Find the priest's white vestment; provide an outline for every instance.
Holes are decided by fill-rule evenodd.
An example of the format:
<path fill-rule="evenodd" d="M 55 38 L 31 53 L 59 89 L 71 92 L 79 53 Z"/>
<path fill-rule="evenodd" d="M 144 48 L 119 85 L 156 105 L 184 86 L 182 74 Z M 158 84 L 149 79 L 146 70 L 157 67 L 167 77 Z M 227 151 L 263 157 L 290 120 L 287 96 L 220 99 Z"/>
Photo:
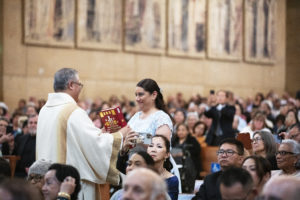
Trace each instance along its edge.
<path fill-rule="evenodd" d="M 117 154 L 121 147 L 122 139 L 122 135 L 119 133 L 110 134 L 101 132 L 92 122 L 84 110 L 77 106 L 76 102 L 69 94 L 61 92 L 62 93 L 49 93 L 47 102 L 41 110 L 39 114 L 37 129 L 37 138 L 36 147 L 37 159 L 49 159 L 54 162 L 69 164 L 77 168 L 80 174 L 82 187 L 79 197 L 80 200 L 87 200 L 100 199 L 99 188 L 97 184 L 103 184 L 107 182 L 114 184 L 118 184 L 119 180 L 119 173 L 116 167 Z"/>

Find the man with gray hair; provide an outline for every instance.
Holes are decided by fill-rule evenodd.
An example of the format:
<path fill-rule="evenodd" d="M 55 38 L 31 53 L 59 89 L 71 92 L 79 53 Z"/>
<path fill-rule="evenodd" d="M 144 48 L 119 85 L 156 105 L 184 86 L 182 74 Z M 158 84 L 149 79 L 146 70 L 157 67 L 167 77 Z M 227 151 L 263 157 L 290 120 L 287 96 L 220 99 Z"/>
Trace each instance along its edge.
<path fill-rule="evenodd" d="M 272 179 L 267 182 L 263 189 L 262 194 L 263 195 L 258 198 L 260 200 L 298 200 L 300 196 L 300 179 L 295 177 L 289 176 L 281 176 Z"/>
<path fill-rule="evenodd" d="M 55 93 L 49 93 L 47 102 L 41 110 L 39 115 L 37 131 L 37 159 L 47 159 L 57 163 L 67 164 L 76 166 L 80 174 L 82 189 L 79 195 L 79 200 L 86 199 L 91 200 L 100 198 L 100 196 L 97 184 L 102 184 L 108 182 L 114 184 L 118 184 L 119 180 L 119 173 L 116 167 L 117 154 L 122 146 L 122 139 L 129 133 L 133 131 L 127 126 L 115 133 L 109 134 L 103 134 L 93 123 L 84 110 L 80 108 L 77 104 L 83 85 L 80 80 L 78 73 L 75 69 L 67 68 L 63 68 L 56 72 L 54 76 L 54 89 Z"/>
<path fill-rule="evenodd" d="M 127 176 L 124 182 L 123 187 L 124 190 L 122 199 L 125 200 L 166 200 L 167 198 L 167 189 L 165 181 L 157 174 L 151 170 L 149 169 L 143 168 L 139 168 L 130 172 Z"/>
<path fill-rule="evenodd" d="M 37 127 L 38 115 L 30 115 L 28 119 L 28 134 L 25 134 L 20 136 L 16 138 L 15 143 L 15 154 L 20 156 L 21 159 L 17 162 L 15 175 L 19 177 L 26 177 L 28 168 L 32 165 L 35 160 L 36 150 L 36 139 Z"/>

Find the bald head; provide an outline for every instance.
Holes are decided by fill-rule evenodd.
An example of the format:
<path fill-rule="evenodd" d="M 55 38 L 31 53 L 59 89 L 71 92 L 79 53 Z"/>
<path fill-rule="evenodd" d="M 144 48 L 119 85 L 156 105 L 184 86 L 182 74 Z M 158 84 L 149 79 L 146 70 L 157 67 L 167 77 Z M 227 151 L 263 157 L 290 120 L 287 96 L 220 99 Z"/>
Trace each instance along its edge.
<path fill-rule="evenodd" d="M 281 176 L 273 178 L 268 182 L 267 182 L 263 189 L 263 190 L 262 194 L 267 197 L 275 197 L 279 199 L 298 200 L 300 196 L 300 182 L 299 178 L 294 177 L 290 176 Z"/>
<path fill-rule="evenodd" d="M 159 175 L 152 171 L 148 169 L 144 168 L 138 168 L 132 171 L 127 175 L 123 185 L 124 192 L 123 193 L 123 198 L 121 199 L 128 200 L 162 200 L 166 199 L 166 195 L 167 191 L 165 182 L 164 181 Z"/>

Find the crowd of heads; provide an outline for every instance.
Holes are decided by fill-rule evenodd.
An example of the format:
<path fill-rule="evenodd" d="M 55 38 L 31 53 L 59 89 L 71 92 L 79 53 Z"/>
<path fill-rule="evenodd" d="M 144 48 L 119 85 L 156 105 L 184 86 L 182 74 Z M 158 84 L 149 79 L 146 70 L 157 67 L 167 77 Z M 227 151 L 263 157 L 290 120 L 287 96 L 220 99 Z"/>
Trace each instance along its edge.
<path fill-rule="evenodd" d="M 229 199 L 233 196 L 243 199 L 248 196 L 250 200 L 259 195 L 263 198 L 274 196 L 280 199 L 284 198 L 277 189 L 280 185 L 288 191 L 293 189 L 288 184 L 299 183 L 299 179 L 277 177 L 270 180 L 272 167 L 267 158 L 275 156 L 278 167 L 286 175 L 297 172 L 299 168 L 300 150 L 300 125 L 299 121 L 300 115 L 300 93 L 294 98 L 285 93 L 282 97 L 272 91 L 267 94 L 257 93 L 254 98 L 241 98 L 228 91 L 220 90 L 205 97 L 198 94 L 192 96 L 189 100 L 185 100 L 182 93 L 167 97 L 166 104 L 163 97 L 162 90 L 153 79 L 144 79 L 137 83 L 135 98 L 136 103 L 126 96 L 118 97 L 114 95 L 106 101 L 101 98 L 94 100 L 79 100 L 79 94 L 83 86 L 79 79 L 77 71 L 62 69 L 55 74 L 53 87 L 55 92 L 65 91 L 72 87 L 70 94 L 88 114 L 97 127 L 102 127 L 97 111 L 111 107 L 120 106 L 127 120 L 138 110 L 137 105 L 141 100 L 154 101 L 155 107 L 166 112 L 172 117 L 174 125 L 173 138 L 184 138 L 188 135 L 198 138 L 205 137 L 213 122 L 204 114 L 208 107 L 219 104 L 229 104 L 235 107 L 235 120 L 233 125 L 237 134 L 247 127 L 252 131 L 252 155 L 247 156 L 243 144 L 238 140 L 231 138 L 220 141 L 217 153 L 217 159 L 223 173 L 220 179 L 220 189 L 223 199 Z M 165 199 L 167 190 L 164 182 L 158 175 L 155 166 L 159 162 L 163 163 L 164 167 L 168 170 L 172 167 L 169 162 L 170 152 L 170 142 L 165 136 L 157 135 L 152 138 L 152 142 L 146 152 L 138 152 L 132 155 L 128 161 L 126 172 L 128 174 L 123 184 L 124 188 L 123 199 Z M 27 180 L 31 183 L 29 187 L 23 181 L 1 178 L 0 193 L 13 196 L 19 194 L 23 191 L 34 191 L 29 193 L 42 196 L 46 199 L 55 199 L 67 177 L 71 177 L 75 180 L 71 199 L 76 199 L 81 188 L 80 183 L 80 176 L 77 170 L 72 166 L 52 163 L 44 160 L 38 160 L 29 168 Z M 17 108 L 11 114 L 5 103 L 0 102 L 0 138 L 10 146 L 17 134 L 26 134 L 35 135 L 39 111 L 45 103 L 45 100 L 31 97 L 28 102 L 24 99 L 20 100 Z M 10 175 L 9 168 L 5 167 L 5 161 L 0 160 L 4 177 Z M 295 191 L 296 185 L 293 191 L 288 194 L 292 197 L 299 194 Z M 132 195 L 143 195 L 132 198 Z M 12 128 L 8 132 L 8 126 Z M 35 188 L 39 194 L 35 194 Z M 135 190 L 144 191 L 139 193 Z"/>

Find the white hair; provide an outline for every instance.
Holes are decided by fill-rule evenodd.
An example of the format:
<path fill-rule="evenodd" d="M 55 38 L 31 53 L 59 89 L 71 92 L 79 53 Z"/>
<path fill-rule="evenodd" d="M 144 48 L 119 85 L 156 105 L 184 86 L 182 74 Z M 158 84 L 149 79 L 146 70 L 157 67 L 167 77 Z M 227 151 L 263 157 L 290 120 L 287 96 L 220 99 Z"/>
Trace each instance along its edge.
<path fill-rule="evenodd" d="M 292 152 L 296 154 L 300 154 L 300 144 L 294 140 L 290 139 L 285 139 L 284 141 L 283 139 L 281 144 L 285 144 L 292 148 Z"/>

